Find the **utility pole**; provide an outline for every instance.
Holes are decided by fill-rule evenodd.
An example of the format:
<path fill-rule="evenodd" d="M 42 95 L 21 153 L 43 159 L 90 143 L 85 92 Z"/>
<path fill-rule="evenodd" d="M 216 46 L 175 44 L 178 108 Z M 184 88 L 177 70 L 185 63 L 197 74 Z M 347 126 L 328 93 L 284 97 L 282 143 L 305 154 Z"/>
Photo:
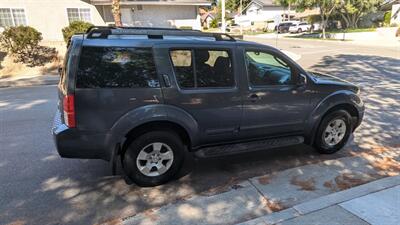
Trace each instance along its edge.
<path fill-rule="evenodd" d="M 243 5 L 243 0 L 240 0 L 240 16 L 242 20 Z M 242 35 L 243 34 L 243 30 L 242 21 L 240 24 L 240 34 Z"/>
<path fill-rule="evenodd" d="M 226 32 L 226 28 L 225 13 L 225 0 L 222 0 L 221 5 L 222 5 L 222 9 L 220 10 L 222 10 L 221 15 L 222 13 L 221 29 L 224 34 Z"/>

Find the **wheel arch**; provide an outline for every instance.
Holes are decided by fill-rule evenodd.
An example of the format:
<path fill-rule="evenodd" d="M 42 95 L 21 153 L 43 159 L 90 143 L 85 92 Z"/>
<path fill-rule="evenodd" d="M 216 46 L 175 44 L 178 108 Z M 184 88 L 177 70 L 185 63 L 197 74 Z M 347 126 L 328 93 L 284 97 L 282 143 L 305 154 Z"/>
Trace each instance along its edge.
<path fill-rule="evenodd" d="M 156 129 L 174 129 L 183 139 L 185 144 L 187 144 L 189 149 L 197 144 L 199 135 L 198 134 L 199 130 L 197 122 L 189 113 L 179 108 L 173 106 L 161 104 L 157 104 L 153 105 L 148 105 L 140 107 L 126 113 L 117 120 L 109 132 L 108 146 L 113 150 L 118 145 L 120 150 L 128 139 L 132 139 L 133 135 L 139 135 L 139 133 L 153 128 Z"/>
<path fill-rule="evenodd" d="M 123 141 L 121 150 L 124 151 L 126 148 L 135 138 L 136 137 L 149 131 L 155 130 L 159 131 L 162 130 L 166 130 L 176 132 L 182 140 L 184 144 L 185 145 L 190 149 L 192 145 L 192 141 L 190 136 L 188 132 L 184 127 L 177 123 L 165 120 L 159 120 L 157 121 L 153 121 L 144 123 L 138 126 L 133 128 L 127 132 L 125 136 L 125 140 Z"/>
<path fill-rule="evenodd" d="M 348 112 L 352 117 L 353 131 L 357 126 L 362 118 L 364 108 L 363 104 L 361 100 L 357 95 L 352 92 L 348 91 L 339 91 L 341 92 L 334 93 L 328 96 L 323 100 L 319 103 L 315 110 L 310 114 L 308 125 L 306 129 L 306 134 L 305 143 L 310 144 L 314 143 L 315 134 L 323 119 L 327 115 L 332 112 L 339 110 L 344 110 Z"/>

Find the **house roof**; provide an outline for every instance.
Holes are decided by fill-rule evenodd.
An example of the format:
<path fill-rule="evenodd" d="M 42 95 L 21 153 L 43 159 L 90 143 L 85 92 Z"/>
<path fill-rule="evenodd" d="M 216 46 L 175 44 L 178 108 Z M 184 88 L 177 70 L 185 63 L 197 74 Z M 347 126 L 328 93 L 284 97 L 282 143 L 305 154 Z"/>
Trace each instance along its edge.
<path fill-rule="evenodd" d="M 381 5 L 379 7 L 380 10 L 391 10 L 392 6 L 395 4 L 400 4 L 400 0 L 387 0 L 383 1 Z"/>
<path fill-rule="evenodd" d="M 253 0 L 247 4 L 243 9 L 242 12 L 246 10 L 252 3 L 256 4 L 262 7 L 267 7 L 265 6 L 274 7 L 282 7 L 273 0 Z"/>
<path fill-rule="evenodd" d="M 213 13 L 208 12 L 206 13 L 205 13 L 201 15 L 201 20 L 202 22 L 205 21 L 209 16 L 212 20 L 213 19 L 216 17 Z"/>
<path fill-rule="evenodd" d="M 119 5 L 188 5 L 207 6 L 211 6 L 211 0 L 121 0 Z M 110 5 L 112 4 L 112 0 L 90 0 L 90 3 L 94 5 Z"/>

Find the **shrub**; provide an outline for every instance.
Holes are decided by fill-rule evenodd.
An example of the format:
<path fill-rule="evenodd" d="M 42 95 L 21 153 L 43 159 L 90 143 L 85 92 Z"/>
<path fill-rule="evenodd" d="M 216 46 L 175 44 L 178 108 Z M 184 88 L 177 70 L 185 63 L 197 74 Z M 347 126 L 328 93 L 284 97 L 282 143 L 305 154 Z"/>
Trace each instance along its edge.
<path fill-rule="evenodd" d="M 388 26 L 390 25 L 391 17 L 391 11 L 387 11 L 384 15 L 384 23 L 387 27 Z"/>
<path fill-rule="evenodd" d="M 66 27 L 63 28 L 62 31 L 64 39 L 65 42 L 67 43 L 72 36 L 77 33 L 85 33 L 93 24 L 87 22 L 81 21 L 75 21 L 71 23 L 70 24 L 70 25 Z"/>
<path fill-rule="evenodd" d="M 18 26 L 16 27 L 12 27 L 6 28 L 0 36 L 0 43 L 1 47 L 5 49 L 9 53 L 15 57 L 15 61 L 17 62 L 30 63 L 37 56 L 39 48 L 40 48 L 39 43 L 42 39 L 42 34 L 35 29 L 31 27 L 27 26 Z"/>
<path fill-rule="evenodd" d="M 215 17 L 210 23 L 210 27 L 213 28 L 218 28 L 218 21 Z"/>

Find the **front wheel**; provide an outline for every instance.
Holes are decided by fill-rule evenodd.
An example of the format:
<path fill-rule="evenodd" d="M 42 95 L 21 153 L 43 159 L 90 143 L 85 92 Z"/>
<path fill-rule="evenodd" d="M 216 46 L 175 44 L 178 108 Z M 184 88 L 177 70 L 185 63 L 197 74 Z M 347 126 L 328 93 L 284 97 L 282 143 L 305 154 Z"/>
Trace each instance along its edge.
<path fill-rule="evenodd" d="M 314 145 L 319 152 L 325 154 L 331 154 L 336 152 L 340 150 L 347 142 L 350 136 L 352 129 L 351 116 L 347 111 L 343 110 L 339 110 L 330 113 L 324 117 L 318 129 L 316 136 L 315 143 Z"/>
<path fill-rule="evenodd" d="M 183 162 L 184 145 L 179 136 L 172 131 L 153 131 L 144 134 L 133 140 L 128 146 L 122 157 L 122 162 L 123 168 L 128 177 L 140 186 L 156 186 L 167 182 L 173 178 L 179 170 Z"/>

